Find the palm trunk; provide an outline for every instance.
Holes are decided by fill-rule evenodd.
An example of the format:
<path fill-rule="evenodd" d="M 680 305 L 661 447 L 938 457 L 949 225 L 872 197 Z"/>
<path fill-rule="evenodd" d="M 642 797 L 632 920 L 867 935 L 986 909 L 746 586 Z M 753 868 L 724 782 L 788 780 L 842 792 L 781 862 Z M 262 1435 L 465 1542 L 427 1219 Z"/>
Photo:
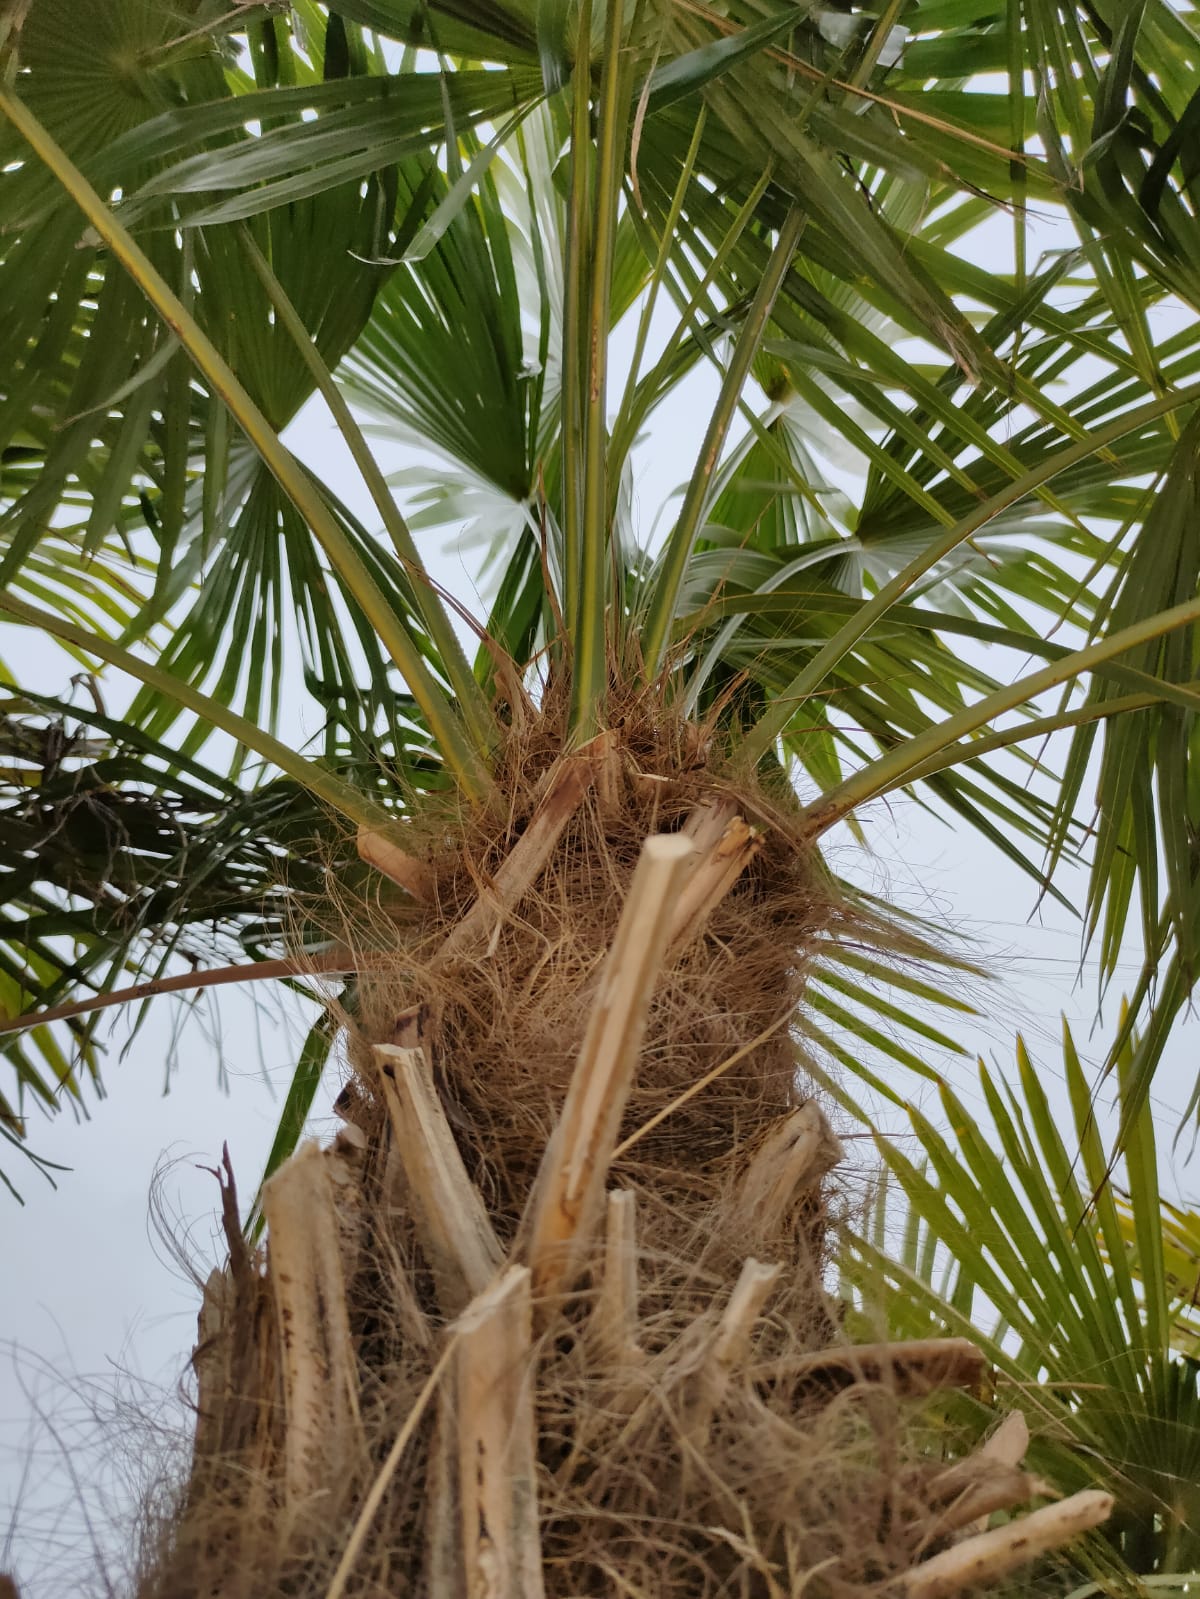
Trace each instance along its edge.
<path fill-rule="evenodd" d="M 403 839 L 359 839 L 383 886 L 375 905 L 338 908 L 338 935 L 369 951 L 348 1036 L 353 1076 L 339 1103 L 347 1120 L 329 1148 L 307 1143 L 266 1186 L 267 1251 L 252 1256 L 238 1233 L 231 1174 L 223 1178 L 231 1260 L 207 1285 L 195 1361 L 199 1390 L 192 1478 L 143 1580 L 143 1599 L 293 1595 L 516 1599 L 562 1596 L 856 1595 L 886 1587 L 930 1599 L 1009 1568 L 1038 1542 L 979 1532 L 981 1516 L 1025 1502 L 1037 1488 L 1010 1449 L 947 1467 L 905 1442 L 912 1397 L 984 1380 L 982 1356 L 961 1339 L 852 1349 L 825 1288 L 839 1143 L 819 1105 L 801 1086 L 798 1026 L 805 970 L 818 937 L 853 930 L 803 846 L 763 795 L 714 774 L 695 732 L 640 723 L 560 759 L 545 728 L 514 742 L 506 763 L 507 818 L 413 823 Z M 1039 1533 L 1044 1548 L 1103 1516 L 1102 1496 L 1082 1497 Z"/>

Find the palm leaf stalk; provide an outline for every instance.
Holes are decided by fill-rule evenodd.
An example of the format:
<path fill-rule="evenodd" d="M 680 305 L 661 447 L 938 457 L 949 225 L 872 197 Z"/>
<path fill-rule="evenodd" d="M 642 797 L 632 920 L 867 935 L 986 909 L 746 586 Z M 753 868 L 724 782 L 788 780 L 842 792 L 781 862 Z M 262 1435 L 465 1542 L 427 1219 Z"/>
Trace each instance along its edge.
<path fill-rule="evenodd" d="M 1046 861 L 1090 866 L 1089 917 L 1110 955 L 1138 889 L 1149 960 L 1173 959 L 1175 980 L 1147 1017 L 1159 1034 L 1187 998 L 1196 576 L 1187 512 L 1195 474 L 1200 335 L 1160 331 L 1150 311 L 1193 293 L 1187 84 L 1169 65 L 1190 25 L 1161 5 L 1117 41 L 1090 15 L 1066 35 L 1031 6 L 979 23 L 931 8 L 901 52 L 896 6 L 875 21 L 780 4 L 647 6 L 351 0 L 202 27 L 163 6 L 119 0 L 83 57 L 64 0 L 36 0 L 5 46 L 1 299 L 8 314 L 0 612 L 56 641 L 105 683 L 138 683 L 121 717 L 41 700 L 11 670 L 13 763 L 2 836 L 10 889 L 3 955 L 17 1100 L 0 1108 L 17 1140 L 26 1097 L 80 1091 L 55 1016 L 95 1070 L 94 1008 L 122 984 L 175 985 L 171 955 L 247 953 L 244 975 L 341 980 L 305 1049 L 248 1229 L 226 1164 L 221 1184 L 230 1262 L 207 1283 L 195 1362 L 199 1407 L 192 1470 L 141 1582 L 145 1595 L 410 1592 L 744 1594 L 950 1594 L 1065 1546 L 1109 1517 L 1114 1483 L 1063 1467 L 1070 1498 L 1016 1514 L 1046 1493 L 1040 1477 L 910 1426 L 913 1399 L 975 1392 L 1004 1351 L 971 1331 L 853 1348 L 823 1291 L 840 1145 L 800 1065 L 823 1042 L 873 1080 L 872 1055 L 926 1075 L 921 1046 L 954 1044 L 920 1007 L 968 1008 L 913 963 L 934 958 L 926 932 L 832 877 L 820 835 L 897 786 L 971 825 L 1041 882 Z M 716 388 L 678 511 L 659 544 L 635 523 L 638 442 L 703 382 Z M 988 216 L 990 198 L 1054 207 L 1076 247 L 1031 272 L 1018 209 L 1016 273 L 986 270 L 963 248 Z M 327 405 L 385 535 L 378 538 L 283 435 L 310 394 Z M 434 578 L 428 535 L 465 520 L 492 550 L 491 609 L 476 618 Z M 1079 779 L 1099 735 L 1106 761 L 1136 736 L 1154 750 L 1159 815 L 1106 767 L 1102 832 L 1090 857 Z M 334 1145 L 297 1144 L 336 1037 L 347 1070 Z M 402 515 L 368 437 L 416 443 L 425 489 Z M 310 751 L 290 748 L 288 689 L 300 679 L 322 728 Z M 101 849 L 76 863 L 67 823 L 109 819 Z M 963 88 L 961 64 L 1008 76 L 1003 95 Z M 63 824 L 58 866 L 37 860 L 32 834 Z M 1132 1092 L 1127 1160 L 1152 1160 Z M 122 835 L 123 803 L 141 806 L 146 843 Z M 634 355 L 614 408 L 627 316 Z M 1040 746 L 1070 735 L 1063 775 Z M 457 626 L 468 617 L 481 644 L 470 664 Z"/>

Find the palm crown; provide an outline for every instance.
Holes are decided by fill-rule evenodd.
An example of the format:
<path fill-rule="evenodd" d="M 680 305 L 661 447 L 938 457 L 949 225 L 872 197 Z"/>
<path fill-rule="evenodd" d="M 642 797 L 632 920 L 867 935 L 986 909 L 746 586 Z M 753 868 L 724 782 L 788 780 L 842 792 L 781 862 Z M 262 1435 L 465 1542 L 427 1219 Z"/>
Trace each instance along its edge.
<path fill-rule="evenodd" d="M 1112 28 L 1099 14 L 972 17 L 951 5 L 872 15 L 762 3 L 720 12 L 704 6 L 412 6 L 389 0 L 341 8 L 163 8 L 146 1 L 88 9 L 44 0 L 8 23 L 4 608 L 81 659 L 142 683 L 122 715 L 67 707 L 40 693 L 9 646 L 6 1008 L 21 1015 L 231 941 L 260 956 L 280 951 L 276 862 L 333 807 L 360 824 L 438 783 L 487 803 L 498 703 L 536 664 L 570 684 L 569 742 L 597 731 L 615 686 L 647 685 L 721 731 L 745 762 L 792 767 L 814 837 L 869 798 L 912 783 L 1044 880 L 1083 840 L 1086 774 L 1099 775 L 1086 921 L 1108 975 L 1137 904 L 1148 966 L 1137 999 L 1155 1002 L 1138 1072 L 1144 1088 L 1192 973 L 1193 429 L 1194 324 L 1170 309 L 1196 304 L 1188 17 L 1159 4 Z M 630 455 L 656 414 L 699 367 L 719 379 L 716 404 L 688 442 L 695 466 L 662 537 L 634 519 Z M 417 537 L 466 514 L 492 544 L 492 606 L 472 665 L 460 610 L 427 579 Z M 279 437 L 315 391 L 331 404 L 379 514 L 378 536 Z M 24 1098 L 77 1090 L 78 1061 L 95 1068 L 91 1027 L 75 1021 L 69 1054 L 46 1026 L 9 1045 L 18 1080 L 5 1130 L 19 1130 Z M 411 523 L 403 518 L 345 397 L 387 433 L 431 447 L 442 464 Z M 303 756 L 273 737 L 297 656 L 323 732 Z M 1013 258 L 998 272 L 971 258 L 982 220 Z M 1074 238 L 1037 257 L 1031 221 L 1050 212 Z M 1073 727 L 1059 772 L 1039 758 L 1043 734 Z M 614 379 L 609 334 L 621 327 L 629 375 Z"/>

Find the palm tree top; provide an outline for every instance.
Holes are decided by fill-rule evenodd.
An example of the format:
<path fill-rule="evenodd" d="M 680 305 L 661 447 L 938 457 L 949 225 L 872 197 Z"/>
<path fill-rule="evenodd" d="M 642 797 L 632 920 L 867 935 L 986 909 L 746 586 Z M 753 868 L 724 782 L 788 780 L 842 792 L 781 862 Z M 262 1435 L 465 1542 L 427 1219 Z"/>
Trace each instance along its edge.
<path fill-rule="evenodd" d="M 562 692 L 561 745 L 576 749 L 611 724 L 630 694 L 649 695 L 717 740 L 726 758 L 797 795 L 795 823 L 813 843 L 869 801 L 902 788 L 980 834 L 1052 894 L 1061 862 L 1087 861 L 1084 925 L 1108 981 L 1126 929 L 1140 923 L 1146 961 L 1133 1012 L 1149 1016 L 1134 1075 L 1144 1094 L 1192 973 L 1195 423 L 1200 342 L 1189 309 L 1200 303 L 1189 145 L 1197 42 L 1190 12 L 1150 3 L 1116 28 L 1089 7 L 1063 25 L 1037 4 L 979 17 L 938 3 L 867 11 L 755 3 L 470 5 L 392 0 L 172 9 L 141 0 L 92 6 L 39 0 L 4 24 L 0 271 L 6 301 L 0 610 L 57 641 L 99 687 L 95 703 L 28 679 L 17 630 L 6 650 L 3 1005 L 15 1019 L 194 963 L 284 959 L 290 912 L 276 864 L 286 852 L 292 892 L 319 881 L 346 820 L 372 833 L 444 793 L 485 811 L 504 802 L 497 769 L 516 714 Z M 19 1140 L 30 1101 L 53 1105 L 98 1066 L 92 1019 L 11 1034 L 15 1088 L 0 1103 L 0 1130 Z M 330 409 L 373 510 L 364 518 L 289 441 L 288 426 L 314 394 Z M 468 523 L 489 559 L 486 615 L 432 580 L 431 542 Z M 683 489 L 656 526 L 638 513 L 633 467 L 645 439 L 678 448 Z M 397 440 L 419 452 L 422 491 L 388 481 Z M 318 735 L 297 751 L 288 736 L 300 700 Z M 680 435 L 673 400 L 715 395 Z"/>

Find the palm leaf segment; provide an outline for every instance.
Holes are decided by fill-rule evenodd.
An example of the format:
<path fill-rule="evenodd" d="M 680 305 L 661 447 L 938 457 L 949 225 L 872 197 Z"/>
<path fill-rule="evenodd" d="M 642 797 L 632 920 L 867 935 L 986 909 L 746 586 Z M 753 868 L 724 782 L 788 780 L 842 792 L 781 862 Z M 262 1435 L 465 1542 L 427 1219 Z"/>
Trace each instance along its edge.
<path fill-rule="evenodd" d="M 1181 55 L 1196 49 L 1186 18 L 1148 4 L 1114 36 L 1097 16 L 1054 28 L 1033 5 L 978 22 L 953 5 L 920 5 L 902 52 L 895 20 L 778 5 L 591 7 L 587 49 L 575 6 L 361 3 L 223 12 L 121 0 L 87 40 L 67 0 L 37 0 L 5 39 L 3 299 L 3 605 L 80 656 L 142 679 L 120 716 L 91 725 L 104 747 L 72 767 L 170 814 L 179 844 L 142 877 L 124 921 L 74 875 L 30 868 L 30 762 L 10 783 L 9 1010 L 30 1010 L 181 948 L 212 955 L 212 917 L 181 868 L 228 826 L 253 854 L 295 844 L 272 810 L 281 770 L 294 787 L 364 822 L 448 783 L 486 805 L 499 696 L 512 699 L 530 668 L 573 682 L 573 737 L 602 725 L 613 682 L 655 682 L 754 761 L 792 766 L 815 834 L 896 785 L 958 815 L 1035 874 L 1080 848 L 1082 773 L 1101 736 L 1105 774 L 1088 912 L 1109 963 L 1138 896 L 1149 961 L 1172 960 L 1134 1075 L 1145 1090 L 1165 1028 L 1190 991 L 1194 564 L 1189 553 L 1199 344 L 1191 321 L 1164 330 L 1160 309 L 1199 299 L 1186 133 L 1196 114 Z M 661 538 L 634 518 L 637 446 L 693 379 L 716 389 L 686 489 Z M 425 573 L 417 543 L 443 522 L 469 523 L 493 553 L 487 639 L 470 667 L 459 618 Z M 326 395 L 372 497 L 381 538 L 279 436 L 315 389 Z M 437 456 L 410 523 L 401 516 L 332 373 L 373 424 Z M 265 880 L 247 865 L 214 924 L 259 951 Z M 45 1030 L 13 1052 L 24 1090 L 49 1095 L 74 1067 Z M 318 735 L 302 757 L 276 736 L 299 679 Z M 44 742 L 65 712 L 24 694 L 13 737 Z M 1061 216 L 1070 240 L 1039 259 L 1028 220 L 1041 207 Z M 1010 241 L 1011 269 L 988 271 L 970 243 L 981 222 Z M 1076 725 L 1063 783 L 1031 737 Z M 1005 75 L 1003 93 L 966 92 L 963 72 Z M 1152 758 L 1156 801 L 1119 774 Z M 10 647 L 12 693 L 26 680 Z"/>
<path fill-rule="evenodd" d="M 845 1263 L 848 1290 L 873 1334 L 881 1316 L 901 1338 L 967 1330 L 985 1347 L 998 1372 L 1000 1408 L 1024 1407 L 1033 1441 L 1029 1461 L 1063 1487 L 1100 1483 L 1115 1494 L 1118 1508 L 1104 1540 L 1097 1538 L 1076 1574 L 1109 1588 L 1137 1577 L 1184 1592 L 1200 1564 L 1198 1484 L 1200 1480 L 1200 1395 L 1195 1358 L 1195 1220 L 1161 1199 L 1152 1114 L 1136 1092 L 1136 1037 L 1118 1047 L 1118 1070 L 1127 1136 L 1123 1160 L 1106 1148 L 1097 1126 L 1092 1093 L 1068 1029 L 1064 1031 L 1062 1073 L 1040 1070 L 1018 1040 L 1018 1077 L 1010 1083 L 980 1063 L 983 1105 L 977 1117 L 945 1086 L 940 1107 L 952 1131 L 944 1134 L 929 1116 L 910 1105 L 911 1137 L 877 1140 L 888 1173 L 869 1228 L 849 1241 Z M 947 1419 L 969 1440 L 990 1427 L 992 1406 L 971 1402 Z M 1047 1091 L 1051 1081 L 1071 1106 L 1065 1119 Z"/>

